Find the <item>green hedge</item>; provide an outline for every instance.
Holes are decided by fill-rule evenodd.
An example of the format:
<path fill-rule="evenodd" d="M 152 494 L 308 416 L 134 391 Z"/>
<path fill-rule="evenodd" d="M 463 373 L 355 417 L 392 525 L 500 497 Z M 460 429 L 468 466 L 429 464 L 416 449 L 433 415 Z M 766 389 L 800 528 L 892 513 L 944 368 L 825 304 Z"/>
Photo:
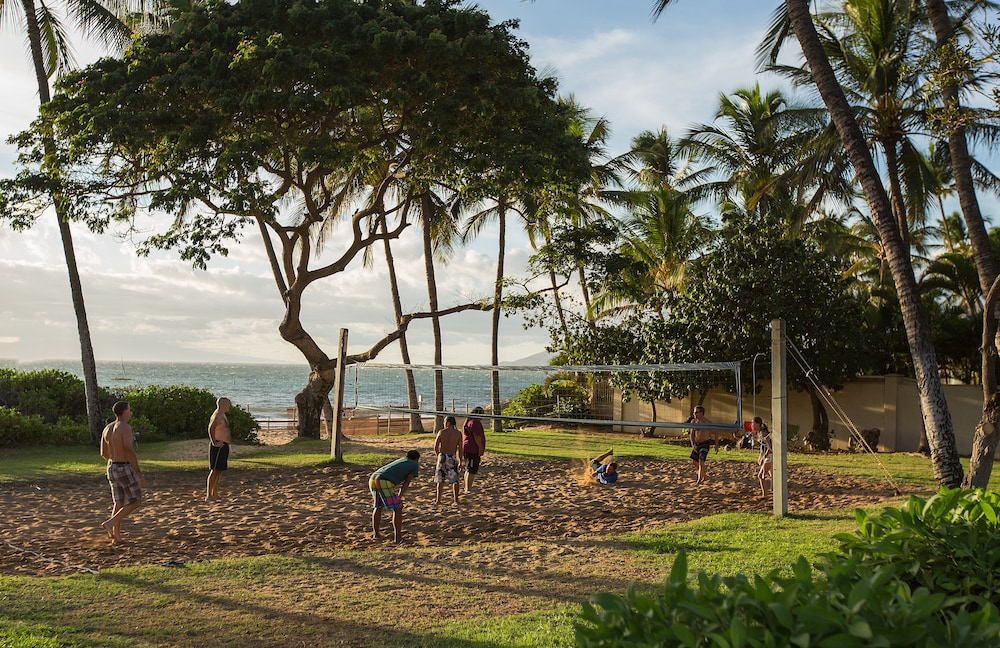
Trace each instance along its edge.
<path fill-rule="evenodd" d="M 522 389 L 508 404 L 503 410 L 503 415 L 511 417 L 551 417 L 562 418 L 585 415 L 590 411 L 587 387 L 578 382 L 571 373 L 560 373 L 547 378 L 543 385 L 533 384 Z"/>
<path fill-rule="evenodd" d="M 913 496 L 903 509 L 890 508 L 875 517 L 858 511 L 859 532 L 840 536 L 841 550 L 825 556 L 813 567 L 801 556 L 789 578 L 778 575 L 721 577 L 698 573 L 694 587 L 688 583 L 686 554 L 679 553 L 662 592 L 654 596 L 639 595 L 631 588 L 624 596 L 597 594 L 586 603 L 576 633 L 578 646 L 711 646 L 715 647 L 774 646 L 866 647 L 871 646 L 1000 646 L 1000 615 L 996 603 L 998 532 L 996 493 L 944 489 L 926 501 Z"/>
<path fill-rule="evenodd" d="M 172 439 L 185 439 L 208 438 L 207 428 L 209 419 L 216 406 L 216 398 L 209 390 L 185 386 L 152 386 L 130 391 L 122 396 L 129 402 L 133 417 L 132 426 L 143 441 L 158 441 Z M 254 418 L 239 406 L 233 405 L 227 414 L 234 440 L 255 444 L 260 443 L 256 433 L 261 428 Z"/>
<path fill-rule="evenodd" d="M 0 368 L 0 446 L 25 445 L 67 445 L 88 444 L 90 440 L 87 423 L 84 381 L 69 373 L 52 369 L 24 372 L 9 368 Z M 207 390 L 184 386 L 138 388 L 111 391 L 100 387 L 100 401 L 103 417 L 107 422 L 114 418 L 111 408 L 115 401 L 121 399 L 129 401 L 133 414 L 132 425 L 142 441 L 151 442 L 173 439 L 207 438 L 207 423 L 216 403 L 216 397 Z M 249 413 L 234 405 L 228 415 L 234 440 L 257 445 L 259 425 Z"/>
<path fill-rule="evenodd" d="M 87 424 L 86 398 L 84 382 L 72 374 L 61 370 L 49 369 L 21 372 L 11 368 L 0 368 L 0 406 L 15 409 L 26 416 L 38 415 L 48 424 L 56 424 L 61 417 L 67 417 L 79 423 Z M 115 399 L 114 394 L 106 389 L 99 387 L 99 401 L 102 408 L 109 410 Z"/>

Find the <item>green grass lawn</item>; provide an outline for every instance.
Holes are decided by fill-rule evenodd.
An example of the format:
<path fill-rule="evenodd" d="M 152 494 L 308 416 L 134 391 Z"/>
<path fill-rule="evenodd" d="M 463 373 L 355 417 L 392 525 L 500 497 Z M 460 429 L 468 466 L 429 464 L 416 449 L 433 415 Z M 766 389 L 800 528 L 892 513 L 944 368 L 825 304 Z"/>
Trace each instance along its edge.
<path fill-rule="evenodd" d="M 379 646 L 538 647 L 573 645 L 573 627 L 582 601 L 597 591 L 621 592 L 629 585 L 652 591 L 663 581 L 678 550 L 686 550 L 693 579 L 697 570 L 728 574 L 786 570 L 800 554 L 811 560 L 836 547 L 833 535 L 855 529 L 853 511 L 804 512 L 781 518 L 763 514 L 722 514 L 618 537 L 573 538 L 565 541 L 488 543 L 465 547 L 402 546 L 383 551 L 336 550 L 319 555 L 276 555 L 195 562 L 175 568 L 152 566 L 105 569 L 99 575 L 81 574 L 40 577 L 0 576 L 0 646 Z M 490 436 L 488 451 L 537 460 L 567 459 L 597 454 L 613 444 L 617 455 L 686 459 L 688 450 L 682 446 L 635 437 L 518 431 Z M 2 482 L 37 480 L 73 472 L 98 475 L 105 469 L 94 448 L 36 448 L 1 451 Z M 253 448 L 241 457 L 241 470 L 286 470 L 329 462 L 329 441 L 298 440 L 285 446 Z M 882 473 L 876 462 L 864 455 L 792 455 L 789 463 L 880 480 Z M 935 490 L 929 459 L 913 455 L 879 455 L 897 481 Z M 140 461 L 161 470 L 203 470 L 202 461 L 175 460 L 176 443 L 143 444 Z M 391 455 L 363 450 L 345 457 L 352 462 L 376 463 Z M 753 461 L 753 453 L 719 453 L 719 460 Z"/>

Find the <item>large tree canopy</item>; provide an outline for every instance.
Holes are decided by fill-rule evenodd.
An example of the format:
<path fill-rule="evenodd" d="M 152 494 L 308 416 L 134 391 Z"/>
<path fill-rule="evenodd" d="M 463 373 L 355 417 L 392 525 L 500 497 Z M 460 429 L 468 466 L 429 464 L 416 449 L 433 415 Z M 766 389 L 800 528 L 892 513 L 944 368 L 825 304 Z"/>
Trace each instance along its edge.
<path fill-rule="evenodd" d="M 241 235 L 244 224 L 257 224 L 286 312 L 279 329 L 283 337 L 301 351 L 312 369 L 310 384 L 296 399 L 301 415 L 300 433 L 318 434 L 318 411 L 332 384 L 335 363 L 308 334 L 300 321 L 303 291 L 311 282 L 339 273 L 372 243 L 397 236 L 408 225 L 413 200 L 435 185 L 474 199 L 565 182 L 575 186 L 587 171 L 581 144 L 569 134 L 566 111 L 555 102 L 555 82 L 539 78 L 530 67 L 524 45 L 511 34 L 512 24 L 492 25 L 486 13 L 444 2 L 325 0 L 247 0 L 237 3 L 206 1 L 180 14 L 168 32 L 139 38 L 121 60 L 105 59 L 68 78 L 35 131 L 22 137 L 22 149 L 32 149 L 32 140 L 53 129 L 64 157 L 61 178 L 42 178 L 73 198 L 76 216 L 99 226 L 112 219 L 133 219 L 139 209 L 176 215 L 169 227 L 148 239 L 150 245 L 176 249 L 199 267 Z M 400 327 L 355 359 L 370 357 L 392 341 L 420 313 L 403 316 Z M 321 243 L 336 257 L 313 265 L 320 231 L 335 231 Z M 342 219 L 347 227 L 330 230 L 329 222 Z M 42 149 L 35 144 L 36 157 L 29 164 L 39 165 Z M 21 186 L 32 184 L 26 172 Z"/>
<path fill-rule="evenodd" d="M 776 223 L 740 220 L 725 229 L 712 250 L 692 263 L 685 280 L 686 291 L 667 297 L 669 318 L 632 319 L 621 327 L 602 325 L 596 332 L 581 328 L 566 350 L 574 362 L 605 363 L 692 363 L 746 360 L 769 351 L 772 319 L 784 318 L 790 338 L 810 362 L 820 381 L 834 389 L 859 371 L 864 347 L 861 306 L 849 293 L 838 261 L 822 255 L 805 240 L 784 238 L 782 227 Z M 686 396 L 690 390 L 712 388 L 712 384 L 680 383 L 668 377 L 623 387 L 645 400 Z M 791 371 L 792 386 L 810 390 L 810 384 L 802 372 Z M 823 433 L 828 422 L 821 407 L 814 409 L 814 427 Z"/>

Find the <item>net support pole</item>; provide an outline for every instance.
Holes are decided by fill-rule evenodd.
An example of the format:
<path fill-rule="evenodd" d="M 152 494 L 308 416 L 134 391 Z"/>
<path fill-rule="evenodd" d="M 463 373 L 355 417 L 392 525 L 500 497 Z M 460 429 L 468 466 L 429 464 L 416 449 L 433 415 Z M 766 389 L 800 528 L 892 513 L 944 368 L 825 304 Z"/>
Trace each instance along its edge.
<path fill-rule="evenodd" d="M 337 461 L 343 461 L 343 452 L 341 443 L 342 437 L 344 396 L 344 384 L 346 372 L 346 362 L 348 339 L 348 328 L 341 328 L 339 334 L 338 351 L 333 400 L 333 427 L 331 431 L 331 458 Z"/>
<path fill-rule="evenodd" d="M 783 319 L 776 319 L 771 321 L 772 408 L 772 449 L 773 453 L 772 478 L 773 512 L 775 516 L 782 517 L 788 514 L 787 471 L 787 385 L 785 332 Z"/>

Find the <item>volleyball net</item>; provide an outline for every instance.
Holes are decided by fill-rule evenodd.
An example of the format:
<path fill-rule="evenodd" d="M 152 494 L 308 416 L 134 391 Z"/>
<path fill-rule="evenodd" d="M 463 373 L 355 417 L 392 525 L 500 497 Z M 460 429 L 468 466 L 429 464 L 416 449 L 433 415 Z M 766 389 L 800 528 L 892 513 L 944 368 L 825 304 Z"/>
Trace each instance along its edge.
<path fill-rule="evenodd" d="M 736 417 L 732 423 L 708 423 L 698 426 L 710 429 L 732 430 L 741 428 L 742 397 L 739 361 L 712 363 L 635 365 L 541 366 L 511 365 L 431 365 L 360 363 L 346 367 L 343 390 L 344 408 L 362 412 L 435 416 L 465 416 L 480 406 L 484 411 L 477 418 L 502 421 L 508 427 L 525 425 L 606 426 L 629 428 L 688 428 L 688 403 L 711 390 L 723 390 L 736 398 Z M 654 402 L 684 404 L 684 415 L 654 416 L 655 408 L 628 407 L 631 402 Z"/>

